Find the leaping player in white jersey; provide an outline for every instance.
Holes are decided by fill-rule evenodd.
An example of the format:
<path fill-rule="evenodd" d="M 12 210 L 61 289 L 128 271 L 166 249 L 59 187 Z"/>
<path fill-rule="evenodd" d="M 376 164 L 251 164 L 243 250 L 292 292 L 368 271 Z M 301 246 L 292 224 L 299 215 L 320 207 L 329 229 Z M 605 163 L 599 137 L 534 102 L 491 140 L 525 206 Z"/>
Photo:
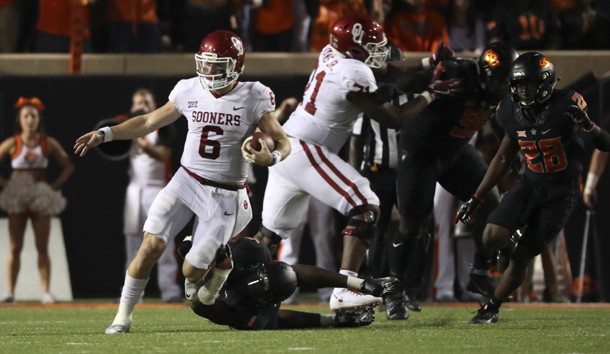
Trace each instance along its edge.
<path fill-rule="evenodd" d="M 436 80 L 436 76 L 430 84 L 433 73 L 420 67 L 402 68 L 403 61 L 396 64 L 384 63 L 388 52 L 386 37 L 381 26 L 367 15 L 353 14 L 338 19 L 331 29 L 330 43 L 321 51 L 317 65 L 311 75 L 303 96 L 303 100 L 284 125 L 292 147 L 292 154 L 280 164 L 269 169 L 269 176 L 264 197 L 261 230 L 256 236 L 268 245 L 272 245 L 289 236 L 304 215 L 310 195 L 351 218 L 343 231 L 343 253 L 340 273 L 349 276 L 357 276 L 373 233 L 379 213 L 379 200 L 370 187 L 369 181 L 337 155 L 351 133 L 353 125 L 359 114 L 363 112 L 386 126 L 397 128 L 423 110 L 437 95 L 450 94 L 459 89 L 459 80 Z M 330 307 L 333 311 L 378 304 L 382 299 L 348 290 L 336 288 L 331 296 Z M 372 68 L 385 81 L 403 82 L 399 88 L 407 93 L 422 92 L 419 97 L 400 107 L 396 107 L 390 102 L 387 87 L 379 91 Z M 429 60 L 442 60 L 439 54 L 448 47 L 443 47 Z M 418 76 L 426 80 L 421 83 Z"/>
<path fill-rule="evenodd" d="M 196 216 L 193 232 L 192 247 L 186 256 L 183 269 L 186 280 L 191 283 L 199 283 L 211 265 L 217 263 L 211 278 L 193 294 L 204 304 L 213 303 L 233 266 L 226 245 L 230 238 L 241 232 L 251 219 L 251 208 L 245 188 L 247 169 L 245 157 L 251 162 L 263 166 L 271 166 L 290 154 L 290 145 L 282 128 L 275 118 L 275 97 L 271 90 L 258 82 L 242 82 L 236 81 L 244 68 L 245 50 L 242 40 L 230 31 L 214 31 L 204 38 L 195 57 L 198 77 L 179 81 L 169 96 L 169 101 L 163 106 L 149 113 L 132 118 L 120 124 L 87 133 L 76 140 L 75 153 L 82 156 L 95 146 L 114 140 L 127 140 L 143 136 L 184 116 L 188 122 L 188 130 L 181 161 L 181 167 L 154 200 L 144 226 L 144 238 L 136 256 L 128 268 L 117 315 L 106 333 L 128 333 L 131 327 L 133 309 L 145 287 L 152 268 L 173 238 L 182 230 L 192 217 Z M 260 152 L 252 152 L 243 157 L 240 152 L 243 142 L 258 128 L 275 139 L 276 147 L 272 153 L 264 146 Z"/>

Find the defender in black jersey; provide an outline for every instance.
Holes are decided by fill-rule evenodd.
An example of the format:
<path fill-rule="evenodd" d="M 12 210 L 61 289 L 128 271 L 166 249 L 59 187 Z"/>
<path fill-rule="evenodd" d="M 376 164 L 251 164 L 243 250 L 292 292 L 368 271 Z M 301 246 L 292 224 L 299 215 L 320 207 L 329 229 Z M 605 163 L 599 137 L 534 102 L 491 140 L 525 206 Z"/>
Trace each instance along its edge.
<path fill-rule="evenodd" d="M 393 238 L 389 253 L 390 272 L 394 276 L 401 274 L 404 270 L 406 262 L 404 255 L 409 253 L 408 248 L 412 247 L 433 208 L 433 199 L 437 182 L 461 200 L 467 200 L 473 193 L 483 178 L 487 165 L 483 158 L 468 142 L 489 119 L 501 97 L 508 93 L 508 76 L 511 64 L 517 56 L 517 52 L 506 43 L 498 42 L 487 47 L 479 59 L 457 59 L 441 62 L 447 76 L 461 77 L 464 89 L 461 94 L 451 97 L 444 97 L 433 102 L 420 114 L 404 125 L 401 130 L 397 176 L 398 201 L 401 217 L 399 229 Z M 489 296 L 492 288 L 492 283 L 489 274 L 490 262 L 490 252 L 482 250 L 481 237 L 484 223 L 474 231 L 477 251 L 467 290 Z M 489 212 L 497 203 L 497 194 L 490 194 L 484 208 L 479 211 L 478 217 L 485 220 Z"/>
<path fill-rule="evenodd" d="M 195 313 L 219 325 L 227 325 L 234 329 L 249 330 L 324 327 L 355 327 L 370 325 L 374 319 L 374 311 L 372 306 L 349 309 L 331 315 L 280 309 L 281 301 L 289 297 L 298 285 L 310 288 L 345 287 L 370 295 L 382 297 L 390 296 L 403 291 L 402 283 L 398 279 L 390 277 L 364 280 L 359 278 L 346 276 L 310 265 L 289 265 L 283 262 L 272 261 L 268 249 L 254 238 L 243 238 L 230 244 L 230 256 L 233 260 L 233 268 L 216 299 L 210 304 L 203 304 L 196 295 L 191 307 Z M 185 247 L 181 245 L 181 255 L 185 252 Z"/>
<path fill-rule="evenodd" d="M 510 76 L 511 95 L 502 100 L 497 110 L 496 120 L 505 133 L 499 149 L 475 194 L 463 205 L 458 214 L 459 219 L 466 223 L 481 200 L 499 181 L 509 168 L 510 161 L 519 151 L 523 152 L 527 161 L 527 167 L 521 181 L 507 193 L 498 207 L 489 216 L 483 238 L 485 246 L 490 249 L 512 248 L 510 235 L 527 224 L 526 230 L 512 253 L 509 265 L 492 297 L 481 308 L 470 323 L 494 323 L 498 321 L 498 311 L 502 301 L 520 286 L 525 276 L 527 266 L 563 228 L 579 196 L 579 184 L 582 167 L 583 142 L 576 132 L 580 130 L 592 135 L 596 147 L 603 151 L 610 151 L 610 135 L 590 120 L 586 112 L 587 104 L 579 93 L 569 90 L 555 90 L 557 76 L 553 65 L 547 57 L 537 52 L 528 52 L 520 56 L 513 64 Z"/>

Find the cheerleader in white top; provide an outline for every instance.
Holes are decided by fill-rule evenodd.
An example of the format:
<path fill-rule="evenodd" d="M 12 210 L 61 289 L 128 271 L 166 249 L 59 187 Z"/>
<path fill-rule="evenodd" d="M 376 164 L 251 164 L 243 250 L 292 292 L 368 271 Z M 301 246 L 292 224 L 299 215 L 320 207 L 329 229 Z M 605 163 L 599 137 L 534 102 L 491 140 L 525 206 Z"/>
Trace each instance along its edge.
<path fill-rule="evenodd" d="M 16 134 L 2 142 L 0 146 L 0 159 L 11 156 L 12 175 L 8 181 L 0 176 L 0 185 L 3 189 L 0 195 L 0 208 L 7 212 L 9 222 L 10 250 L 8 262 L 8 292 L 0 301 L 13 303 L 15 287 L 20 266 L 20 258 L 27 221 L 31 219 L 38 256 L 38 264 L 43 292 L 42 303 L 55 303 L 53 295 L 49 292 L 50 280 L 50 264 L 48 249 L 51 216 L 59 214 L 65 207 L 66 201 L 59 190 L 73 172 L 74 168 L 67 154 L 57 140 L 45 134 L 41 114 L 44 106 L 38 98 L 34 97 L 30 99 L 21 97 L 14 106 L 18 111 L 16 121 Z M 51 184 L 47 183 L 47 168 L 50 155 L 61 165 L 61 173 Z"/>

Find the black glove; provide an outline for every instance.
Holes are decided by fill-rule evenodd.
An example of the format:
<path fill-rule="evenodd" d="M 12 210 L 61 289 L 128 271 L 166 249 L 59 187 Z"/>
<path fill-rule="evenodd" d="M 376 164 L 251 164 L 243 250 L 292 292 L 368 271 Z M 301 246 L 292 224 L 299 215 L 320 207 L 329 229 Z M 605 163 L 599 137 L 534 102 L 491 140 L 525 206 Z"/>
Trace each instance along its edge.
<path fill-rule="evenodd" d="M 221 245 L 218 249 L 216 253 L 215 259 L 215 263 L 217 266 L 228 261 L 230 265 L 228 267 L 226 266 L 222 267 L 222 269 L 231 269 L 233 265 L 232 260 L 232 256 L 230 247 L 227 245 Z"/>
<path fill-rule="evenodd" d="M 423 67 L 428 67 L 434 68 L 439 63 L 445 60 L 450 60 L 455 58 L 455 54 L 453 50 L 445 43 L 442 40 L 437 47 L 435 51 L 429 58 L 426 59 L 428 64 Z"/>
<path fill-rule="evenodd" d="M 586 111 L 581 109 L 575 105 L 570 105 L 564 115 L 573 121 L 572 122 L 586 132 L 590 132 L 594 129 L 596 125 L 589 117 Z"/>
<path fill-rule="evenodd" d="M 371 324 L 374 320 L 374 316 L 375 312 L 372 306 L 368 306 L 360 309 L 353 309 L 342 311 L 336 312 L 333 323 L 333 327 L 354 327 L 367 326 Z"/>
<path fill-rule="evenodd" d="M 465 224 L 470 222 L 470 215 L 477 209 L 481 202 L 481 199 L 476 196 L 472 196 L 466 203 L 464 203 L 461 207 L 457 214 L 455 222 L 456 224 L 460 221 Z"/>
<path fill-rule="evenodd" d="M 396 294 L 402 294 L 404 289 L 402 282 L 398 279 L 394 277 L 386 277 L 384 278 L 377 278 L 365 279 L 360 288 L 360 291 L 365 294 L 371 295 L 377 297 L 381 297 L 385 298 L 389 295 Z"/>

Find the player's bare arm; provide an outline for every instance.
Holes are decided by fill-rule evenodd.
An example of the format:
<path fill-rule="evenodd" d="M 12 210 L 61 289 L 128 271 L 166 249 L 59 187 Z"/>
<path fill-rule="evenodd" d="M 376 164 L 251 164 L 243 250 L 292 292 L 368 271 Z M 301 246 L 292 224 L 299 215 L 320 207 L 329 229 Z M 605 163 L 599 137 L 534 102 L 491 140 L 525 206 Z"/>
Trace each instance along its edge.
<path fill-rule="evenodd" d="M 473 196 L 460 207 L 455 220 L 456 224 L 459 221 L 466 223 L 470 223 L 470 216 L 477 208 L 491 189 L 496 186 L 509 169 L 512 161 L 520 149 L 519 143 L 507 134 L 505 134 L 498 150 L 491 162 L 484 177 Z"/>
<path fill-rule="evenodd" d="M 143 136 L 164 126 L 171 124 L 179 118 L 181 114 L 172 102 L 167 102 L 165 105 L 149 113 L 132 118 L 118 125 L 107 128 L 106 132 L 102 129 L 90 132 L 78 138 L 74 146 L 75 154 L 80 156 L 84 156 L 88 150 L 105 142 L 113 140 L 128 140 Z"/>
<path fill-rule="evenodd" d="M 597 203 L 597 195 L 596 188 L 600 178 L 606 166 L 608 160 L 609 152 L 603 152 L 597 149 L 595 149 L 592 156 L 590 166 L 587 175 L 585 186 L 583 192 L 583 200 L 585 205 L 590 209 L 594 208 Z"/>
<path fill-rule="evenodd" d="M 411 74 L 422 71 L 422 69 L 434 69 L 438 63 L 444 60 L 449 60 L 455 58 L 455 53 L 448 45 L 441 41 L 434 52 L 428 57 L 424 58 L 420 61 L 406 61 L 408 60 L 386 62 L 385 64 L 379 68 L 374 68 L 373 72 L 375 76 L 379 81 L 390 82 L 396 78 L 407 74 Z"/>
<path fill-rule="evenodd" d="M 386 127 L 395 129 L 399 128 L 409 120 L 421 112 L 427 107 L 428 103 L 425 97 L 421 96 L 399 107 L 390 102 L 380 104 L 379 100 L 379 96 L 374 93 L 356 92 L 348 92 L 347 99 L 352 102 L 365 114 Z"/>

